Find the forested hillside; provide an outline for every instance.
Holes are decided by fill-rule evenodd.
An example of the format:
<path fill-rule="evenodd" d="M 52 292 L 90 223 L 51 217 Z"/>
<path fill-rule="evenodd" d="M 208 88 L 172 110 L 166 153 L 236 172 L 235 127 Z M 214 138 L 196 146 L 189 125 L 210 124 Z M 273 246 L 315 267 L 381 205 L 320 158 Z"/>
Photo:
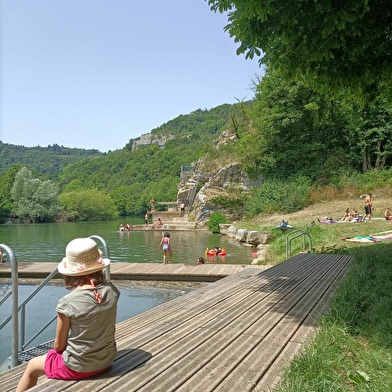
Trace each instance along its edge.
<path fill-rule="evenodd" d="M 18 164 L 28 166 L 32 171 L 48 177 L 49 178 L 55 178 L 62 169 L 70 163 L 74 163 L 90 156 L 103 156 L 104 154 L 94 149 L 84 150 L 86 149 L 70 148 L 60 146 L 56 144 L 45 147 L 27 147 L 3 143 L 0 140 L 0 175 L 1 175 L 15 164 Z"/>
<path fill-rule="evenodd" d="M 133 139 L 123 149 L 103 154 L 81 150 L 80 154 L 85 153 L 85 158 L 72 160 L 56 172 L 52 166 L 58 167 L 63 160 L 65 151 L 60 148 L 57 155 L 53 148 L 31 148 L 3 145 L 3 154 L 8 156 L 8 148 L 18 169 L 25 166 L 42 180 L 48 178 L 47 173 L 51 174 L 50 178 L 59 187 L 60 203 L 64 208 L 60 219 L 96 219 L 102 217 L 98 199 L 104 204 L 108 201 L 101 199 L 105 195 L 109 196 L 112 203 L 108 208 L 116 213 L 103 216 L 107 219 L 116 215 L 143 214 L 149 206 L 149 201 L 153 197 L 158 201 L 176 201 L 181 164 L 195 162 L 209 150 L 215 148 L 214 141 L 237 111 L 236 105 L 225 104 L 209 110 L 197 110 L 187 115 L 182 115 L 153 130 L 151 135 L 171 135 L 175 137 L 167 142 L 162 149 L 155 143 L 139 147 L 132 151 Z M 11 197 L 12 183 L 17 172 L 15 166 L 4 173 L 0 181 L 0 202 L 3 206 L 3 222 L 7 216 L 12 217 L 13 205 L 16 197 Z M 26 171 L 24 175 L 26 184 L 34 180 Z M 81 205 L 90 211 L 89 216 L 80 213 Z M 21 200 L 29 204 L 27 199 L 32 192 L 26 191 L 26 196 Z M 35 183 L 25 187 L 39 188 Z M 27 155 L 33 162 L 26 160 Z M 251 105 L 250 101 L 242 105 Z M 20 151 L 19 155 L 14 151 Z"/>
<path fill-rule="evenodd" d="M 207 152 L 226 124 L 235 110 L 235 106 L 226 104 L 210 110 L 197 110 L 187 115 L 182 115 L 151 131 L 152 135 L 172 135 L 176 137 L 166 142 L 163 149 L 154 143 L 150 145 L 142 146 L 132 151 L 132 140 L 121 150 L 110 152 L 103 158 L 91 158 L 66 167 L 58 178 L 60 188 L 65 192 L 71 192 L 86 188 L 95 188 L 109 193 L 121 215 L 136 214 L 144 213 L 148 206 L 152 197 L 159 201 L 176 201 L 178 183 L 180 176 L 181 164 L 188 164 L 196 161 Z"/>

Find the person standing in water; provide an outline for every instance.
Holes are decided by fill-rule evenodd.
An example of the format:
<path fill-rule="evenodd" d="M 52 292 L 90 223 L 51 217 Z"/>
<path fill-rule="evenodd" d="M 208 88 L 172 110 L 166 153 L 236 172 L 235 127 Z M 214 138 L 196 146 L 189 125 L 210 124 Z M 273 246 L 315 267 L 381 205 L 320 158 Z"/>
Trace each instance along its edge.
<path fill-rule="evenodd" d="M 172 263 L 172 251 L 170 241 L 170 233 L 166 232 L 165 232 L 163 237 L 159 245 L 159 247 L 162 247 L 163 253 L 163 263 L 166 264 L 167 254 L 168 252 L 169 254 L 169 263 Z"/>
<path fill-rule="evenodd" d="M 115 331 L 117 304 L 120 292 L 112 283 L 106 281 L 102 270 L 110 264 L 110 260 L 102 257 L 102 253 L 93 239 L 89 238 L 78 238 L 71 241 L 66 248 L 66 255 L 58 266 L 58 272 L 64 275 L 65 288 L 72 291 L 60 299 L 56 307 L 57 317 L 57 323 L 54 348 L 49 350 L 47 354 L 30 359 L 15 392 L 23 392 L 36 385 L 39 377 L 45 374 L 47 378 L 63 380 L 79 380 L 95 375 L 104 371 L 112 365 L 117 353 L 115 338 Z"/>

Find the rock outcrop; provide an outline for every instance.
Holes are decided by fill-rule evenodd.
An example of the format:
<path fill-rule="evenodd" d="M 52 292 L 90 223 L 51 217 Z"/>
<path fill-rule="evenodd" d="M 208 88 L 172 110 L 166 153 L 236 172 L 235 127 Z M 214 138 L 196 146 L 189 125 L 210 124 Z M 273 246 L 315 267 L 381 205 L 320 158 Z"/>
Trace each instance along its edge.
<path fill-rule="evenodd" d="M 150 133 L 149 133 L 141 135 L 138 139 L 137 139 L 133 141 L 132 146 L 132 151 L 136 150 L 138 147 L 143 146 L 148 146 L 152 144 L 157 144 L 160 148 L 164 148 L 165 144 L 170 140 L 174 139 L 176 137 L 173 135 L 154 135 Z"/>
<path fill-rule="evenodd" d="M 209 219 L 211 213 L 218 210 L 223 212 L 227 215 L 231 214 L 221 206 L 210 201 L 217 196 L 233 197 L 233 194 L 241 195 L 250 191 L 251 187 L 256 185 L 242 169 L 240 164 L 236 163 L 232 163 L 211 173 L 195 173 L 202 183 L 203 184 L 195 196 L 192 209 L 194 212 L 198 226 L 204 226 Z"/>
<path fill-rule="evenodd" d="M 181 173 L 181 180 L 178 190 L 177 199 L 179 204 L 184 203 L 194 218 L 198 227 L 206 226 L 212 212 L 217 211 L 224 212 L 230 221 L 233 217 L 223 206 L 213 202 L 214 198 L 221 196 L 228 199 L 232 198 L 233 196 L 240 197 L 250 191 L 252 187 L 260 184 L 261 178 L 253 182 L 242 168 L 241 164 L 237 162 L 223 163 L 224 161 L 219 159 L 208 161 L 208 156 L 200 159 L 198 162 L 187 165 L 187 170 Z M 222 145 L 228 143 L 235 143 L 237 136 L 229 131 L 224 131 L 215 142 L 217 150 Z"/>

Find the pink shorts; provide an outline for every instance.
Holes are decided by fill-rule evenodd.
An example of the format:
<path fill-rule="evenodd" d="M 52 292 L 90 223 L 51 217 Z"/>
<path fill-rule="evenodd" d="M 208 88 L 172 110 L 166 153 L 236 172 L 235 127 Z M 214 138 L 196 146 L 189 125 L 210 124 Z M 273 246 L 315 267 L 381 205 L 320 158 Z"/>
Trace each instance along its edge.
<path fill-rule="evenodd" d="M 63 362 L 62 354 L 57 352 L 53 349 L 50 349 L 47 354 L 44 366 L 45 375 L 49 378 L 53 379 L 68 380 L 78 380 L 93 376 L 106 370 L 107 368 L 95 371 L 89 372 L 80 372 L 69 369 Z"/>

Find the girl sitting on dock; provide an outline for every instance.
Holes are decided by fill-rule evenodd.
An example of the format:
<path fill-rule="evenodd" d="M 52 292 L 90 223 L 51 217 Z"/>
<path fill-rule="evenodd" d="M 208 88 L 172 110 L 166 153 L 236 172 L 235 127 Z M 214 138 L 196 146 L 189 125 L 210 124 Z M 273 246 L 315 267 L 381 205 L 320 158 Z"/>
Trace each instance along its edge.
<path fill-rule="evenodd" d="M 76 238 L 66 246 L 66 256 L 58 266 L 58 270 L 64 277 L 65 287 L 72 291 L 60 299 L 56 307 L 58 315 L 54 348 L 49 350 L 46 355 L 31 358 L 15 392 L 22 392 L 36 385 L 39 377 L 44 374 L 49 378 L 64 380 L 77 380 L 92 376 L 102 372 L 111 366 L 116 356 L 115 328 L 117 304 L 120 293 L 114 285 L 106 281 L 102 270 L 110 264 L 110 259 L 102 259 L 102 254 L 94 240 L 90 238 Z"/>

